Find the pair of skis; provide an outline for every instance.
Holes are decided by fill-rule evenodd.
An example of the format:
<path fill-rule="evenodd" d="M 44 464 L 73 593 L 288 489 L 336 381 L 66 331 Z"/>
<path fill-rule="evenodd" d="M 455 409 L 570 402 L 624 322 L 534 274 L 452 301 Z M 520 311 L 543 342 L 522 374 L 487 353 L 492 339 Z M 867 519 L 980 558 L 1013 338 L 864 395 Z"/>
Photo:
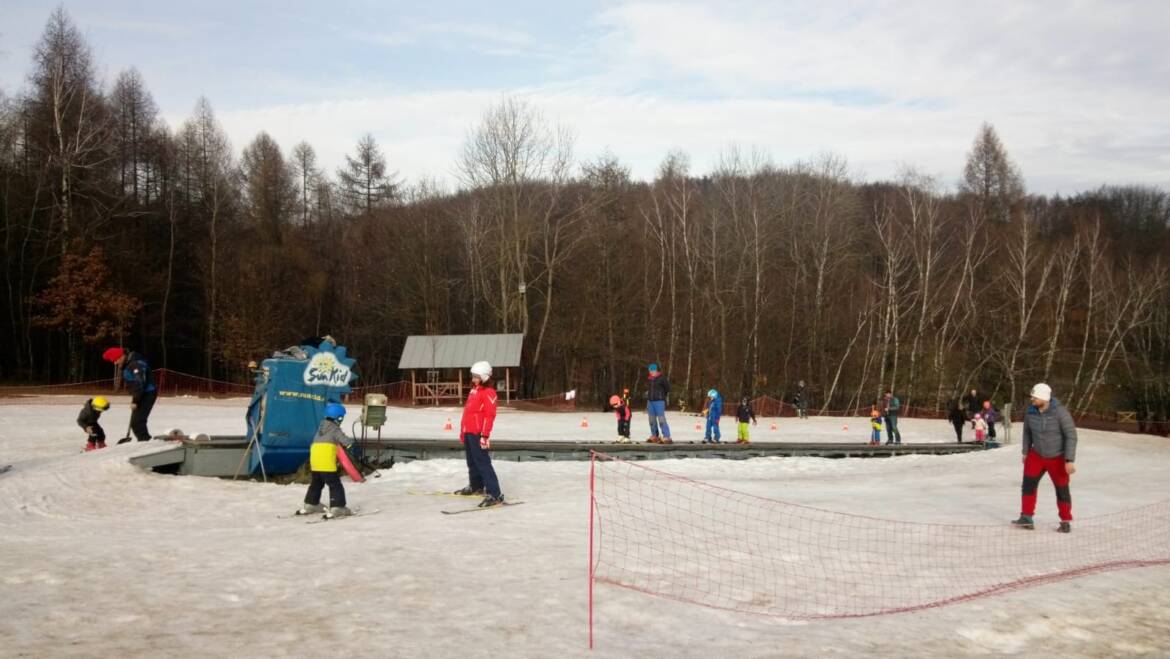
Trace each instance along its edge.
<path fill-rule="evenodd" d="M 523 501 L 504 501 L 503 503 L 492 506 L 485 507 L 463 508 L 451 510 L 441 510 L 441 514 L 450 515 L 461 514 L 473 512 L 479 512 L 504 507 L 523 504 Z M 463 499 L 475 499 L 481 495 L 463 495 L 452 492 L 444 491 L 412 491 L 408 490 L 407 494 L 419 496 L 438 496 L 451 497 Z"/>

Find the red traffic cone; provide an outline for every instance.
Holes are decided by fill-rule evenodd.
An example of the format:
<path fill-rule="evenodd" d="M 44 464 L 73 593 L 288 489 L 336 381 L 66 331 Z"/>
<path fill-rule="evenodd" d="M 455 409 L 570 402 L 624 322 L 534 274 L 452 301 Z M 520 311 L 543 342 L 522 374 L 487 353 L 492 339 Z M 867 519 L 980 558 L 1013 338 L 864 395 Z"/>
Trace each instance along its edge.
<path fill-rule="evenodd" d="M 448 431 L 453 430 L 451 419 L 448 417 L 444 426 L 443 429 Z"/>
<path fill-rule="evenodd" d="M 697 431 L 702 430 L 702 427 L 700 422 L 696 422 L 695 426 L 695 430 Z"/>
<path fill-rule="evenodd" d="M 582 417 L 582 419 L 580 425 L 581 428 L 588 428 L 589 426 L 588 420 L 587 417 Z"/>

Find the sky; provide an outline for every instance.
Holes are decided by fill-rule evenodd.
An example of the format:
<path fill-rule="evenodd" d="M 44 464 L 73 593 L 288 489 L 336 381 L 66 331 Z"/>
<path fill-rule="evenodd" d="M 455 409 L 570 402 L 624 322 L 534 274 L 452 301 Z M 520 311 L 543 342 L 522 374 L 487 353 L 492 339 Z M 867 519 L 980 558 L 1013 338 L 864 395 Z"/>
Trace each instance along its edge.
<path fill-rule="evenodd" d="M 992 123 L 1032 192 L 1068 195 L 1112 183 L 1170 187 L 1170 59 L 1163 45 L 1170 25 L 1170 3 L 1076 0 L 1063 2 L 831 1 L 620 2 L 447 0 L 442 2 L 142 2 L 77 0 L 63 5 L 89 41 L 99 73 L 108 86 L 125 68 L 138 67 L 167 122 L 176 127 L 189 117 L 200 95 L 208 97 L 237 152 L 263 129 L 287 151 L 303 139 L 314 146 L 323 165 L 333 171 L 364 133 L 371 132 L 402 181 L 458 185 L 457 159 L 461 146 L 489 108 L 509 96 L 523 100 L 547 122 L 573 131 L 576 161 L 585 163 L 610 154 L 629 167 L 636 178 L 650 179 L 671 149 L 685 152 L 696 175 L 714 170 L 732 147 L 760 152 L 781 167 L 833 155 L 845 159 L 856 181 L 890 180 L 912 168 L 953 189 L 981 123 Z M 55 3 L 5 0 L 0 23 L 0 92 L 15 96 L 26 84 L 32 52 Z"/>

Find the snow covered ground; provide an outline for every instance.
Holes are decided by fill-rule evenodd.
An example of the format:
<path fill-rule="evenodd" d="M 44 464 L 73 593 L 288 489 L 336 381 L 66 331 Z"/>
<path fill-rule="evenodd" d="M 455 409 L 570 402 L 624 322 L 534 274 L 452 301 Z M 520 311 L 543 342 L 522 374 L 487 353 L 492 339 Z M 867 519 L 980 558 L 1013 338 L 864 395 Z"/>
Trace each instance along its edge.
<path fill-rule="evenodd" d="M 346 484 L 351 506 L 382 511 L 378 515 L 310 526 L 302 519 L 280 519 L 298 506 L 305 487 L 147 474 L 126 462 L 130 456 L 159 449 L 159 444 L 130 444 L 83 455 L 83 435 L 73 422 L 83 397 L 0 398 L 0 465 L 14 464 L 0 479 L 0 656 L 306 656 L 497 657 L 586 656 L 587 463 L 499 463 L 497 467 L 507 497 L 528 502 L 522 507 L 451 517 L 438 512 L 470 504 L 454 498 L 412 494 L 464 485 L 466 469 L 460 461 L 440 460 L 400 464 L 363 484 Z M 963 655 L 1170 656 L 1170 566 L 1103 573 L 916 613 L 844 621 L 793 623 L 710 610 L 601 585 L 597 589 L 596 656 L 769 657 L 808 655 L 930 657 Z M 964 455 L 841 460 L 801 458 L 655 461 L 654 467 L 750 493 L 841 511 L 893 519 L 978 524 L 1006 522 L 1018 511 L 1019 459 L 1016 447 Z M 1170 439 L 1083 430 L 1073 491 L 1075 515 L 1087 517 L 1170 499 Z M 613 438 L 613 415 L 503 412 L 493 436 L 499 439 L 602 440 Z M 156 435 L 176 426 L 190 433 L 243 434 L 244 400 L 162 399 L 150 422 Z M 781 419 L 776 433 L 765 418 L 754 431 L 756 441 L 865 441 L 864 419 L 808 419 Z M 385 436 L 453 438 L 441 425 L 458 411 L 392 409 Z M 952 431 L 945 421 L 902 420 L 905 442 L 950 441 Z M 128 416 L 126 400 L 115 397 L 102 425 L 113 439 L 124 434 Z M 1041 484 L 1038 521 L 1049 526 L 1055 518 L 1051 484 Z M 698 439 L 694 417 L 670 416 L 676 440 Z M 634 438 L 645 437 L 645 415 L 634 416 Z M 735 435 L 731 418 L 725 420 L 724 434 Z"/>

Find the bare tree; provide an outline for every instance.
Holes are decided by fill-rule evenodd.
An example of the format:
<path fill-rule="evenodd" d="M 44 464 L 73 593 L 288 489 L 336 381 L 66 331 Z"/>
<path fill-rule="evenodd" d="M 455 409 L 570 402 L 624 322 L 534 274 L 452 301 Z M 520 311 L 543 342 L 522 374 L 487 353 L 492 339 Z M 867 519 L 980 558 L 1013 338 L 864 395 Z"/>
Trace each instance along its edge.
<path fill-rule="evenodd" d="M 130 195 L 136 204 L 147 204 L 149 188 L 144 184 L 149 167 L 145 152 L 157 119 L 158 110 L 138 70 L 132 67 L 119 75 L 112 90 L 111 97 L 121 187 L 124 194 Z"/>
<path fill-rule="evenodd" d="M 372 135 L 368 133 L 358 140 L 354 156 L 346 156 L 346 166 L 338 171 L 338 184 L 342 196 L 352 213 L 369 215 L 376 209 L 394 201 L 398 193 L 398 186 L 394 174 L 387 171 L 386 160 Z"/>
<path fill-rule="evenodd" d="M 322 180 L 322 171 L 318 168 L 316 153 L 312 146 L 303 141 L 294 146 L 290 159 L 293 176 L 298 188 L 298 209 L 301 227 L 308 226 L 312 218 L 316 213 L 318 188 Z"/>
<path fill-rule="evenodd" d="M 961 189 L 977 198 L 988 218 L 997 222 L 1008 222 L 1011 218 L 1011 208 L 1023 197 L 1024 187 L 1018 167 L 1011 161 L 996 132 L 990 124 L 984 122 L 967 157 Z"/>

